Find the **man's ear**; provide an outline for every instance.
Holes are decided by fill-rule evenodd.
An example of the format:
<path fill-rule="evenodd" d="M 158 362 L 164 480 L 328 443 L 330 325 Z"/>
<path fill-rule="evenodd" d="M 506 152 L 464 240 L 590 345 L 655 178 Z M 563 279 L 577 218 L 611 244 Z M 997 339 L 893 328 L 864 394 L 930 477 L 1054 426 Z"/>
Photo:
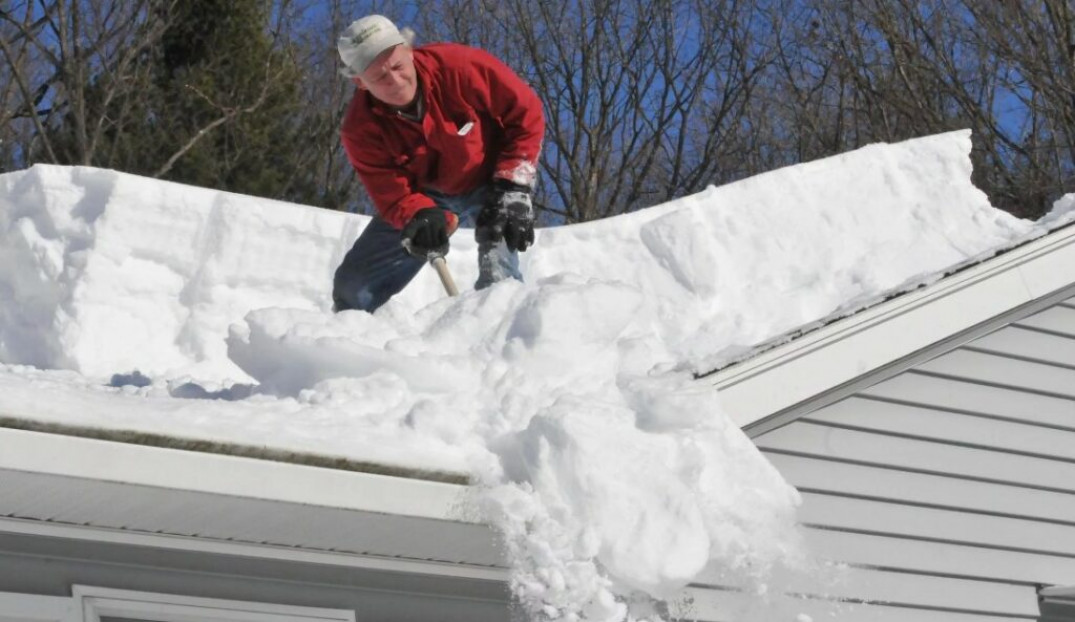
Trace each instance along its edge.
<path fill-rule="evenodd" d="M 351 78 L 351 82 L 360 90 L 364 91 L 368 90 L 362 81 L 361 78 L 356 76 Z"/>

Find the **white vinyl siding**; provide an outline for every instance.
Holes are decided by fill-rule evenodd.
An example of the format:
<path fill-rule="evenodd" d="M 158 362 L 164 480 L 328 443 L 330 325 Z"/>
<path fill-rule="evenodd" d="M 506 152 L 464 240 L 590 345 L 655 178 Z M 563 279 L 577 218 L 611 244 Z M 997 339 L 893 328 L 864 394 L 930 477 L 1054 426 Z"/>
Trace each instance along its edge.
<path fill-rule="evenodd" d="M 804 496 L 800 515 L 810 546 L 819 556 L 848 563 L 852 573 L 872 573 L 873 588 L 842 597 L 875 602 L 846 617 L 855 620 L 1038 620 L 1037 585 L 1069 585 L 1075 575 L 1075 299 L 1070 299 L 982 337 L 753 439 L 766 456 Z M 700 602 L 712 601 L 713 619 L 731 619 L 716 613 L 721 594 L 703 596 Z M 831 603 L 810 601 L 814 607 L 833 607 Z M 899 589 L 900 584 L 918 585 L 918 589 Z M 724 595 L 727 603 L 741 597 Z"/>
<path fill-rule="evenodd" d="M 1042 312 L 1017 322 L 1019 326 L 1029 327 L 1061 336 L 1075 338 L 1075 304 L 1074 299 L 1069 299 Z"/>

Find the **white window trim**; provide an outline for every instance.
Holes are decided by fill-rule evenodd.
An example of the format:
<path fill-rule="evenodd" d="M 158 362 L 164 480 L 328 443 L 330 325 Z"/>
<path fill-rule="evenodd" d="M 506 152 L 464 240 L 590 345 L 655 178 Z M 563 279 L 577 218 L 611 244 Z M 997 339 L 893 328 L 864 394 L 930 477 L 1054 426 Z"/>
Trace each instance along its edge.
<path fill-rule="evenodd" d="M 81 622 L 101 622 L 102 617 L 132 618 L 157 622 L 355 622 L 355 613 L 351 610 L 304 607 L 162 594 L 75 585 L 72 589 L 76 612 L 81 613 Z"/>

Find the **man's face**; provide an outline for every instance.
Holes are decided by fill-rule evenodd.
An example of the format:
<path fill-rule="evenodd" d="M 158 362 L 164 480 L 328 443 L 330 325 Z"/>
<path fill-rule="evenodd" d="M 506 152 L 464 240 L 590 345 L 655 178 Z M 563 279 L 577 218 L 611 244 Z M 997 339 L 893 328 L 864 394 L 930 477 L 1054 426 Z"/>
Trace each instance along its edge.
<path fill-rule="evenodd" d="M 360 76 L 354 79 L 355 84 L 368 91 L 378 100 L 395 107 L 406 107 L 414 100 L 417 90 L 417 82 L 412 49 L 405 45 L 397 45 L 381 53 Z"/>

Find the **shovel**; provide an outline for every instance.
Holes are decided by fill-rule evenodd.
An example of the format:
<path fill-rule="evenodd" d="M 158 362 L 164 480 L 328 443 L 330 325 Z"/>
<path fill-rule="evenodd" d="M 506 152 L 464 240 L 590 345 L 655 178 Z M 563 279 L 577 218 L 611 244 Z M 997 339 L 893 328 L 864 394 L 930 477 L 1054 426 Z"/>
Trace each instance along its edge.
<path fill-rule="evenodd" d="M 448 268 L 445 257 L 447 246 L 443 248 L 431 250 L 423 256 L 412 248 L 410 240 L 404 239 L 402 243 L 406 251 L 413 256 L 426 259 L 434 268 L 446 292 L 450 296 L 458 296 L 459 291 Z"/>

